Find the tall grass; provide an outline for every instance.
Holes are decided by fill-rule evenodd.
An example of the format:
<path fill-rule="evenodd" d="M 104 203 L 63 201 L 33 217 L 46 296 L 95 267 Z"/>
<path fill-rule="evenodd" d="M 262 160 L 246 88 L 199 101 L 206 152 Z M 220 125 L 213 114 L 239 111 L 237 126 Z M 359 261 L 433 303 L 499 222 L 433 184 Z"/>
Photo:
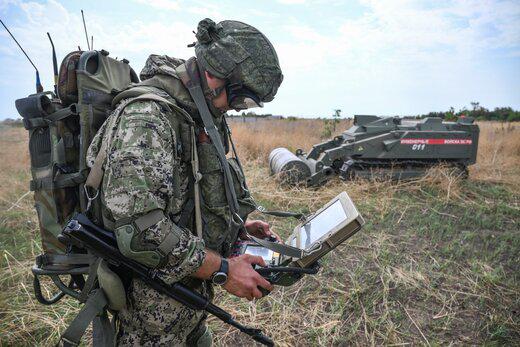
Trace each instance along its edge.
<path fill-rule="evenodd" d="M 251 160 L 266 160 L 269 154 L 274 148 L 281 147 L 286 147 L 293 151 L 299 148 L 307 150 L 317 143 L 322 142 L 328 139 L 322 135 L 326 132 L 326 126 L 323 120 L 309 119 L 299 119 L 293 120 L 290 119 L 286 120 L 259 120 L 255 122 L 249 122 L 243 123 L 239 121 L 235 121 L 230 124 L 235 141 L 239 144 L 240 154 Z M 351 120 L 342 120 L 336 127 L 336 135 L 350 126 Z"/>
<path fill-rule="evenodd" d="M 231 123 L 233 137 L 238 144 L 240 155 L 250 160 L 265 163 L 270 152 L 276 147 L 286 147 L 292 151 L 301 148 L 307 152 L 313 145 L 327 140 L 323 135 L 326 124 L 324 120 L 312 119 L 299 119 L 297 120 L 260 120 L 256 122 L 245 122 L 235 121 Z M 477 164 L 470 167 L 471 176 L 475 179 L 520 184 L 520 178 L 515 172 L 520 162 L 520 123 L 484 122 L 479 122 L 480 136 L 478 150 Z M 338 135 L 352 125 L 351 120 L 343 120 L 336 128 L 334 135 Z"/>
<path fill-rule="evenodd" d="M 281 146 L 308 150 L 313 144 L 323 141 L 324 123 L 319 120 L 278 120 L 230 124 L 245 167 L 249 187 L 258 203 L 270 208 L 312 212 L 344 189 L 350 194 L 368 224 L 349 241 L 324 259 L 321 273 L 306 278 L 289 288 L 278 288 L 266 298 L 250 303 L 218 291 L 216 301 L 242 322 L 262 328 L 281 346 L 348 345 L 514 345 L 520 340 L 520 239 L 517 234 L 520 229 L 520 124 L 479 123 L 481 132 L 477 165 L 471 166 L 469 180 L 463 181 L 442 167 L 431 169 L 427 176 L 417 181 L 402 182 L 360 181 L 343 182 L 335 179 L 318 189 L 280 187 L 269 175 L 267 156 L 272 149 Z M 53 345 L 80 307 L 71 299 L 49 307 L 38 304 L 32 294 L 30 267 L 35 256 L 40 252 L 37 221 L 28 187 L 30 179 L 26 132 L 22 129 L 2 128 L 0 132 L 0 345 Z M 217 346 L 250 345 L 251 340 L 210 316 L 210 326 Z M 298 221 L 268 217 L 273 229 L 285 237 L 289 234 Z M 337 127 L 337 134 L 350 125 L 346 120 Z"/>

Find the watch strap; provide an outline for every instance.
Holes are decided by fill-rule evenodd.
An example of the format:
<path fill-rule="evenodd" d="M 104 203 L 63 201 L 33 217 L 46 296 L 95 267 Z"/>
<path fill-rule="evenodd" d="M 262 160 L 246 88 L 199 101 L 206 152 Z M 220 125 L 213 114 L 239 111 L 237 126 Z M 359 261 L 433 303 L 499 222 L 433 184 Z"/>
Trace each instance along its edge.
<path fill-rule="evenodd" d="M 229 264 L 227 259 L 226 258 L 222 258 L 220 267 L 219 272 L 222 272 L 228 275 L 229 268 Z"/>
<path fill-rule="evenodd" d="M 227 259 L 223 258 L 221 258 L 221 264 L 219 270 L 213 273 L 211 277 L 211 281 L 215 284 L 222 285 L 227 281 L 229 266 Z M 221 275 L 225 275 L 226 279 L 223 283 L 219 283 L 216 281 L 215 280 L 216 276 Z"/>

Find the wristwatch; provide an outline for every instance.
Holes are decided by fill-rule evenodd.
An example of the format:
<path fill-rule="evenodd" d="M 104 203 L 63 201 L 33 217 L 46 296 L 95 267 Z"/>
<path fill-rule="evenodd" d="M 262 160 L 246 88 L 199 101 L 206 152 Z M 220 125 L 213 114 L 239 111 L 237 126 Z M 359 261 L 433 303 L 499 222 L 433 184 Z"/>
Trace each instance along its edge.
<path fill-rule="evenodd" d="M 229 265 L 227 259 L 223 258 L 222 257 L 221 262 L 220 269 L 212 274 L 211 279 L 212 283 L 218 285 L 223 285 L 227 282 Z"/>

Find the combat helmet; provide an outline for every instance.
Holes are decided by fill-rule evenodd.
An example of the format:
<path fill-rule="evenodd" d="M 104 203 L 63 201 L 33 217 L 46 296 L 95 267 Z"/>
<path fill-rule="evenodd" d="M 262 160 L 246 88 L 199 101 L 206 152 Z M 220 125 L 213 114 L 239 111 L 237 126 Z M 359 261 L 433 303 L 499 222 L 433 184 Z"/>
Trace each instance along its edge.
<path fill-rule="evenodd" d="M 230 106 L 236 109 L 243 109 L 256 106 L 262 106 L 263 102 L 268 102 L 273 100 L 282 81 L 283 77 L 275 49 L 267 37 L 254 27 L 238 21 L 226 20 L 217 24 L 212 20 L 207 18 L 198 23 L 195 48 L 196 57 L 203 68 L 216 77 L 227 80 L 226 89 Z"/>

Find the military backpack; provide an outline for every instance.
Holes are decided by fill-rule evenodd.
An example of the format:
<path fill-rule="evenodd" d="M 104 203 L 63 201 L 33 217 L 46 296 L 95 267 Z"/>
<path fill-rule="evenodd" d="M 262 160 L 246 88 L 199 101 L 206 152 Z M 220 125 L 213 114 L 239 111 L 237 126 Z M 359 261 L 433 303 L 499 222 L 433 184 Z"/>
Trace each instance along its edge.
<path fill-rule="evenodd" d="M 106 50 L 94 51 L 72 51 L 64 59 L 55 79 L 56 84 L 54 92 L 40 92 L 15 101 L 16 107 L 23 119 L 24 128 L 29 132 L 29 148 L 32 179 L 29 187 L 34 193 L 35 208 L 37 212 L 43 253 L 37 257 L 36 264 L 33 268 L 35 296 L 42 304 L 49 305 L 59 301 L 66 293 L 83 302 L 100 302 L 101 291 L 93 292 L 97 285 L 97 276 L 91 272 L 110 270 L 93 263 L 98 262 L 100 258 L 66 249 L 58 239 L 63 228 L 75 213 L 87 213 L 94 222 L 101 224 L 99 200 L 94 192 L 89 192 L 85 185 L 89 172 L 86 160 L 87 150 L 93 138 L 113 110 L 112 104 L 113 98 L 130 84 L 139 80 L 136 74 L 125 59 L 119 60 L 111 58 Z M 46 298 L 42 293 L 40 276 L 49 276 L 60 291 L 52 297 Z M 78 319 L 75 328 L 89 323 L 101 311 L 97 310 L 90 317 Z M 62 274 L 70 275 L 70 283 L 64 283 Z M 64 344 L 77 342 L 68 341 L 65 332 Z"/>

